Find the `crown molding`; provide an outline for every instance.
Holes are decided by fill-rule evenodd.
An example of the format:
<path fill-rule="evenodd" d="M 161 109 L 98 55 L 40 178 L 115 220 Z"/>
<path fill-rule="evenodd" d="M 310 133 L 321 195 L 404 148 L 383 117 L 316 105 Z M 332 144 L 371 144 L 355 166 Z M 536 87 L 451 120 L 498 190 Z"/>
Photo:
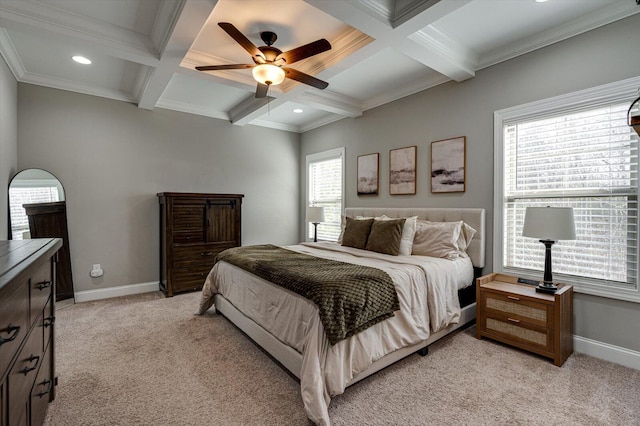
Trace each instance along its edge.
<path fill-rule="evenodd" d="M 428 89 L 452 80 L 448 77 L 440 74 L 435 74 L 433 77 L 410 84 L 402 87 L 397 90 L 387 92 L 381 95 L 368 100 L 364 104 L 364 111 L 383 105 Z"/>
<path fill-rule="evenodd" d="M 4 28 L 0 28 L 0 54 L 4 59 L 17 81 L 21 81 L 26 71 L 18 54 L 8 34 Z"/>
<path fill-rule="evenodd" d="M 296 126 L 279 123 L 272 122 L 259 119 L 257 119 L 252 121 L 247 125 L 252 125 L 269 128 L 296 133 L 301 133 L 300 127 Z"/>
<path fill-rule="evenodd" d="M 173 100 L 167 100 L 162 98 L 156 103 L 156 108 L 171 110 L 186 113 L 203 116 L 228 121 L 230 121 L 229 114 L 222 111 L 215 111 L 190 104 Z"/>
<path fill-rule="evenodd" d="M 545 47 L 570 38 L 580 34 L 600 27 L 635 14 L 640 13 L 640 7 L 629 2 L 620 1 L 615 4 L 593 11 L 583 16 L 572 21 L 538 34 L 536 36 L 500 47 L 492 51 L 482 55 L 479 59 L 476 70 L 478 70 L 500 63 Z"/>
<path fill-rule="evenodd" d="M 92 85 L 83 84 L 67 80 L 33 73 L 25 72 L 20 82 L 57 89 L 111 99 L 135 104 L 136 100 L 132 94 L 118 90 L 98 88 Z"/>
<path fill-rule="evenodd" d="M 332 123 L 348 118 L 348 117 L 337 115 L 331 115 L 319 119 L 312 122 L 299 127 L 299 133 L 303 133 Z"/>

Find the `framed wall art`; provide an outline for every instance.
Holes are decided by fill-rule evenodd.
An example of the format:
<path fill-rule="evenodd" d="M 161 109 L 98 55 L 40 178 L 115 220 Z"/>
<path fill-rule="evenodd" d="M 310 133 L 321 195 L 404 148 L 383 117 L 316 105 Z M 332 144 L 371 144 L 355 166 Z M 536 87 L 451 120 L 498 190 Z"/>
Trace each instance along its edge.
<path fill-rule="evenodd" d="M 357 193 L 360 197 L 362 195 L 371 196 L 377 196 L 379 187 L 379 153 L 374 153 L 370 154 L 364 155 L 357 157 Z"/>
<path fill-rule="evenodd" d="M 389 191 L 390 195 L 412 194 L 416 194 L 416 159 L 417 145 L 408 147 L 390 150 L 389 165 Z"/>
<path fill-rule="evenodd" d="M 431 142 L 431 193 L 465 192 L 466 168 L 466 136 Z"/>

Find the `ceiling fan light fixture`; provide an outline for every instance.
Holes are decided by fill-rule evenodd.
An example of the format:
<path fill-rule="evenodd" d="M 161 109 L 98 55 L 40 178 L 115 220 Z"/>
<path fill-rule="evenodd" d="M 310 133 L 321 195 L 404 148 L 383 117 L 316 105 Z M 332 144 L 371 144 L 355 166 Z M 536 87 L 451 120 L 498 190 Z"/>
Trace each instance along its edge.
<path fill-rule="evenodd" d="M 258 82 L 262 84 L 269 85 L 277 85 L 283 82 L 285 78 L 285 71 L 281 68 L 275 65 L 271 64 L 260 64 L 253 67 L 252 72 L 254 79 Z"/>

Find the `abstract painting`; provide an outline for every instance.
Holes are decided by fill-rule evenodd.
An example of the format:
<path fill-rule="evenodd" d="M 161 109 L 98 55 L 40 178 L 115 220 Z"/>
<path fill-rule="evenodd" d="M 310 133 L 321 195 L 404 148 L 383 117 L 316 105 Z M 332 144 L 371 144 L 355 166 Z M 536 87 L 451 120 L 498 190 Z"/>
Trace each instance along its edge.
<path fill-rule="evenodd" d="M 389 167 L 389 191 L 391 195 L 412 194 L 416 194 L 416 159 L 417 145 L 408 147 L 390 150 Z"/>
<path fill-rule="evenodd" d="M 431 147 L 431 192 L 436 193 L 465 192 L 466 164 L 466 136 L 454 138 L 432 142 Z"/>
<path fill-rule="evenodd" d="M 379 166 L 379 153 L 375 153 L 364 155 L 357 157 L 357 195 L 378 195 L 379 179 L 378 180 Z"/>

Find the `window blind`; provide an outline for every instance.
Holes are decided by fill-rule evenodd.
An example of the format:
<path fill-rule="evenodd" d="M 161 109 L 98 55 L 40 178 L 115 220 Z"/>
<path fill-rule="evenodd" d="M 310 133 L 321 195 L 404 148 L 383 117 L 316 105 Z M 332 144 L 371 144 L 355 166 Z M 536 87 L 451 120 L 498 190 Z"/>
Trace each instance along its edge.
<path fill-rule="evenodd" d="M 544 267 L 544 247 L 535 239 L 521 237 L 526 206 L 574 207 L 577 239 L 572 241 L 560 241 L 553 245 L 553 273 L 575 276 L 592 280 L 596 283 L 636 288 L 638 268 L 638 137 L 626 122 L 628 103 L 613 103 L 584 109 L 565 111 L 555 115 L 503 123 L 504 158 L 503 267 L 541 271 Z"/>
<path fill-rule="evenodd" d="M 308 160 L 308 206 L 324 207 L 325 215 L 325 222 L 320 223 L 317 228 L 317 232 L 318 240 L 333 241 L 337 241 L 341 230 L 341 216 L 343 208 L 343 156 L 342 151 L 337 152 L 333 151 L 323 155 L 316 155 L 314 159 Z M 307 235 L 311 240 L 313 237 L 314 229 L 312 223 L 307 223 Z"/>
<path fill-rule="evenodd" d="M 29 222 L 23 204 L 29 204 L 53 202 L 59 201 L 58 187 L 52 186 L 48 186 L 44 187 L 37 186 L 33 187 L 18 187 L 10 188 L 10 211 L 12 239 L 17 240 L 23 239 L 23 233 L 29 230 Z"/>

